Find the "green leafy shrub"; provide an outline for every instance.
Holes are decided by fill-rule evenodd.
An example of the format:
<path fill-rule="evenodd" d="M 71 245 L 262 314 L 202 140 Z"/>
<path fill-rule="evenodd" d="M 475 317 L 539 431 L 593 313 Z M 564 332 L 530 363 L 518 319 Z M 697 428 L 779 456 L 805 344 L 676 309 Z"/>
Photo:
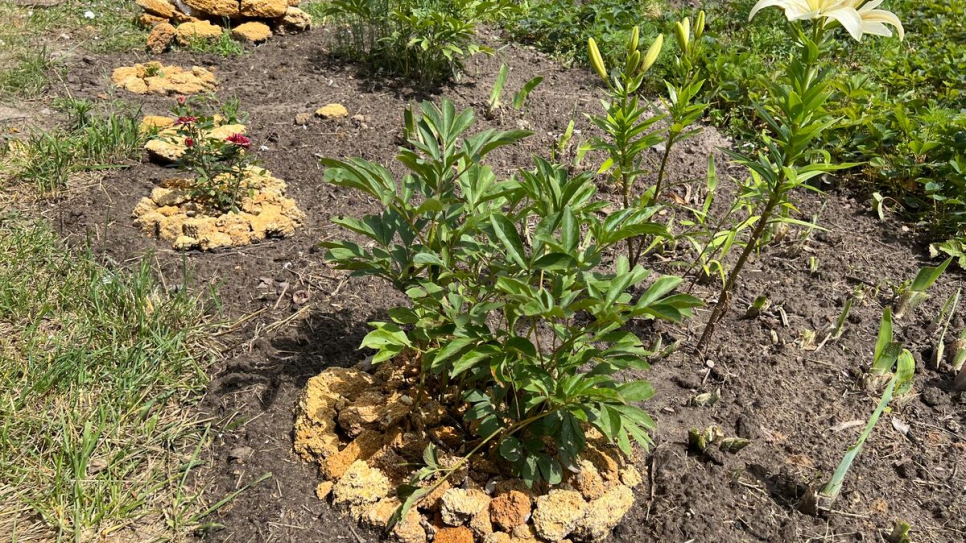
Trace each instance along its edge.
<path fill-rule="evenodd" d="M 534 170 L 519 172 L 519 178 L 499 179 L 483 161 L 492 150 L 522 141 L 530 132 L 488 130 L 471 135 L 472 111 L 457 112 L 452 103 L 444 100 L 440 107 L 423 102 L 420 115 L 412 115 L 408 145 L 396 158 L 409 172 L 398 182 L 385 167 L 360 159 L 323 159 L 326 181 L 360 191 L 380 202 L 383 212 L 360 219 L 342 217 L 334 222 L 366 239 L 363 245 L 350 241 L 327 242 L 327 259 L 343 270 L 385 278 L 409 298 L 411 306 L 391 309 L 391 322 L 376 322 L 362 345 L 375 349 L 374 362 L 384 362 L 404 352 L 414 352 L 422 367 L 415 401 L 442 400 L 444 391 L 454 386 L 466 408 L 464 432 L 481 438 L 474 452 L 495 448 L 524 481 L 557 483 L 586 444 L 585 429 L 592 426 L 627 452 L 633 439 L 646 448 L 654 421 L 632 402 L 644 401 L 654 393 L 647 381 L 620 382 L 621 369 L 645 370 L 650 352 L 624 325 L 636 318 L 682 321 L 700 301 L 692 297 L 671 293 L 682 279 L 663 275 L 644 288 L 649 272 L 620 256 L 611 268 L 604 263 L 615 245 L 637 233 L 637 229 L 622 227 L 623 213 L 600 218 L 604 203 L 594 199 L 596 189 L 591 174 L 571 176 L 564 169 L 538 158 Z M 399 491 L 413 500 L 429 490 L 412 486 Z M 428 461 L 430 468 L 419 472 L 416 482 L 433 474 L 435 462 Z"/>
<path fill-rule="evenodd" d="M 337 0 L 328 4 L 323 12 L 326 17 L 331 17 L 337 31 L 336 51 L 351 58 L 367 62 L 376 70 L 411 78 L 425 84 L 437 84 L 460 75 L 466 59 L 478 53 L 492 53 L 491 49 L 478 43 L 476 39 L 476 28 L 482 22 L 501 17 L 512 5 L 506 0 Z"/>

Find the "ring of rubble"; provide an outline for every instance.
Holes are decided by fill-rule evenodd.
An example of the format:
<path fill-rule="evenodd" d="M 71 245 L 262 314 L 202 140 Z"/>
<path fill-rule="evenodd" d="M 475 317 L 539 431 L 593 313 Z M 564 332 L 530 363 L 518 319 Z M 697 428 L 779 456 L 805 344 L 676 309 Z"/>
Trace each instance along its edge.
<path fill-rule="evenodd" d="M 404 360 L 382 363 L 373 370 L 364 363 L 352 368 L 329 368 L 309 381 L 298 402 L 295 429 L 295 450 L 304 460 L 319 463 L 321 480 L 316 494 L 361 524 L 383 530 L 400 503 L 393 489 L 409 480 L 422 463 L 422 452 L 430 442 L 437 444 L 441 465 L 454 466 L 468 447 L 456 422 L 463 417 L 457 393 L 443 394 L 443 404 L 430 399 L 418 407 L 407 393 L 414 388 L 419 372 L 418 361 Z M 566 469 L 563 482 L 550 488 L 545 483 L 528 488 L 523 481 L 512 477 L 505 462 L 497 456 L 476 457 L 414 506 L 389 534 L 391 538 L 404 543 L 477 543 L 596 542 L 606 539 L 634 503 L 633 488 L 642 484 L 641 476 L 634 464 L 591 429 L 576 473 Z M 423 484 L 432 485 L 437 481 L 432 479 Z"/>
<path fill-rule="evenodd" d="M 305 31 L 311 27 L 312 19 L 310 15 L 297 8 L 299 0 L 135 0 L 136 4 L 145 11 L 137 17 L 140 25 L 151 29 L 147 41 L 148 50 L 159 55 L 175 42 L 181 45 L 187 45 L 195 40 L 218 40 L 225 31 L 220 25 L 227 21 L 231 38 L 241 41 L 261 42 L 270 38 L 273 34 L 287 34 Z"/>
<path fill-rule="evenodd" d="M 238 210 L 214 215 L 202 204 L 191 199 L 190 180 L 176 178 L 165 180 L 137 203 L 132 213 L 135 224 L 147 235 L 170 242 L 175 250 L 199 249 L 206 251 L 247 245 L 269 238 L 290 237 L 306 218 L 293 199 L 285 197 L 286 184 L 283 180 L 273 177 L 269 171 L 256 167 L 249 167 L 243 181 L 244 196 L 238 206 Z M 149 116 L 142 121 L 141 129 L 160 131 L 144 145 L 150 158 L 156 162 L 169 163 L 178 159 L 185 150 L 184 146 L 164 137 L 175 133 L 173 126 L 175 120 L 169 117 Z M 245 133 L 246 126 L 238 124 L 225 124 L 214 127 L 205 137 L 223 139 L 231 135 Z"/>

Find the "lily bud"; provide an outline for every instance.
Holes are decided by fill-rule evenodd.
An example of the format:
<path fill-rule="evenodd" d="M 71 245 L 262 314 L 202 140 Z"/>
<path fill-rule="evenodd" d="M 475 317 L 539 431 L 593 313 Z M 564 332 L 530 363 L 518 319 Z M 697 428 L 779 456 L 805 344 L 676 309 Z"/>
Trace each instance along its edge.
<path fill-rule="evenodd" d="M 631 34 L 627 43 L 627 53 L 628 59 L 636 51 L 638 50 L 640 31 L 639 26 L 634 26 L 631 31 Z"/>
<path fill-rule="evenodd" d="M 588 42 L 589 55 L 591 63 L 594 69 L 605 82 L 608 82 L 608 76 L 602 56 L 594 39 L 590 38 Z"/>
<path fill-rule="evenodd" d="M 706 16 L 704 10 L 700 10 L 698 14 L 695 25 L 694 32 L 694 39 L 699 40 L 703 35 L 706 20 Z"/>
<path fill-rule="evenodd" d="M 675 35 L 678 45 L 682 52 L 686 52 L 687 50 L 690 39 L 690 22 L 689 18 L 685 18 L 683 21 L 675 23 L 675 27 L 674 29 Z"/>
<path fill-rule="evenodd" d="M 641 68 L 641 72 L 647 71 L 655 62 L 663 47 L 663 34 L 659 34 L 648 50 L 644 58 Z"/>
<path fill-rule="evenodd" d="M 640 65 L 641 61 L 641 55 L 640 51 L 636 50 L 628 57 L 625 67 L 625 74 L 632 75 L 636 74 L 637 69 Z"/>

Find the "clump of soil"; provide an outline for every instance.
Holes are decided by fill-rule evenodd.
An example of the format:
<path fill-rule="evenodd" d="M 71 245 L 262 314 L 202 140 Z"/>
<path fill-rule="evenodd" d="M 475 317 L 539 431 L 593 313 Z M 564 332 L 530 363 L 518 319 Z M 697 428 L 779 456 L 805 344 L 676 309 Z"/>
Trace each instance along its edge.
<path fill-rule="evenodd" d="M 299 0 L 188 0 L 173 2 L 166 0 L 136 0 L 136 4 L 145 11 L 137 18 L 141 25 L 152 30 L 148 37 L 148 49 L 157 54 L 164 52 L 174 41 L 184 44 L 197 39 L 219 39 L 225 30 L 218 23 L 229 20 L 234 26 L 230 29 L 231 37 L 239 41 L 260 42 L 269 39 L 274 33 L 283 34 L 305 31 L 311 27 L 313 17 L 296 7 Z"/>
<path fill-rule="evenodd" d="M 151 195 L 140 200 L 133 211 L 136 225 L 147 235 L 172 242 L 173 248 L 177 250 L 201 249 L 206 251 L 247 245 L 269 238 L 282 238 L 291 236 L 304 220 L 305 216 L 292 199 L 284 196 L 286 183 L 282 180 L 271 176 L 268 171 L 252 167 L 243 183 L 243 190 L 249 194 L 241 200 L 238 211 L 210 215 L 205 205 L 191 199 L 190 190 L 191 180 L 169 179 L 153 189 Z"/>
<path fill-rule="evenodd" d="M 431 443 L 438 447 L 440 464 L 456 471 L 447 481 L 437 475 L 422 484 L 434 488 L 393 527 L 391 537 L 404 543 L 446 542 L 453 543 L 521 543 L 539 538 L 544 541 L 593 542 L 605 540 L 634 503 L 633 489 L 643 483 L 639 472 L 618 450 L 607 444 L 599 433 L 588 432 L 589 441 L 575 472 L 568 472 L 561 484 L 552 487 L 541 483 L 529 489 L 523 481 L 513 477 L 508 464 L 496 455 L 476 455 L 461 465 L 461 458 L 481 442 L 461 426 L 459 393 L 446 391 L 436 400 L 415 401 L 420 362 L 402 355 L 401 360 L 381 364 L 371 374 L 363 363 L 353 368 L 328 368 L 309 381 L 299 400 L 295 428 L 295 451 L 305 460 L 319 463 L 322 480 L 315 493 L 366 526 L 383 530 L 401 502 L 393 489 L 409 481 L 416 470 L 423 465 L 423 450 Z"/>
<path fill-rule="evenodd" d="M 167 66 L 155 61 L 142 64 L 136 64 L 130 67 L 119 67 L 114 70 L 112 76 L 113 83 L 118 87 L 137 94 L 155 94 L 164 96 L 173 95 L 189 95 L 205 92 L 210 92 L 216 90 L 216 79 L 213 73 L 207 69 L 195 66 L 187 70 L 177 66 Z"/>

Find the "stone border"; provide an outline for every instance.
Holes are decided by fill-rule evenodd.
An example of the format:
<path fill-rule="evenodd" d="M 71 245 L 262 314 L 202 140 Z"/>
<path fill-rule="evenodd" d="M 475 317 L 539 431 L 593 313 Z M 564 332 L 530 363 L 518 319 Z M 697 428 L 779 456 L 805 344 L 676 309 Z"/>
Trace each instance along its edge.
<path fill-rule="evenodd" d="M 241 200 L 238 212 L 230 212 L 215 216 L 206 215 L 204 207 L 191 200 L 187 188 L 191 181 L 183 179 L 170 179 L 153 189 L 151 195 L 140 200 L 133 211 L 134 222 L 146 235 L 172 242 L 172 247 L 177 250 L 199 249 L 205 251 L 249 245 L 270 238 L 282 238 L 292 236 L 305 219 L 303 212 L 297 208 L 294 200 L 284 196 L 286 183 L 282 180 L 271 176 L 268 171 L 253 167 L 243 184 L 250 193 Z"/>
<path fill-rule="evenodd" d="M 410 360 L 401 364 L 383 363 L 372 373 L 356 368 L 329 368 L 310 380 L 297 403 L 295 429 L 295 451 L 306 461 L 319 462 L 321 479 L 316 493 L 359 523 L 383 530 L 399 504 L 394 489 L 422 465 L 422 451 L 429 442 L 438 444 L 442 465 L 453 465 L 460 460 L 455 454 L 464 444 L 460 430 L 447 424 L 460 415 L 431 399 L 417 408 L 408 394 L 418 370 Z M 523 481 L 512 477 L 498 458 L 476 458 L 416 505 L 391 531 L 391 538 L 404 543 L 475 543 L 594 542 L 605 540 L 634 503 L 633 489 L 643 483 L 639 471 L 615 448 L 606 444 L 598 432 L 588 432 L 588 446 L 578 463 L 579 472 L 566 472 L 564 482 L 552 488 L 527 488 Z"/>

